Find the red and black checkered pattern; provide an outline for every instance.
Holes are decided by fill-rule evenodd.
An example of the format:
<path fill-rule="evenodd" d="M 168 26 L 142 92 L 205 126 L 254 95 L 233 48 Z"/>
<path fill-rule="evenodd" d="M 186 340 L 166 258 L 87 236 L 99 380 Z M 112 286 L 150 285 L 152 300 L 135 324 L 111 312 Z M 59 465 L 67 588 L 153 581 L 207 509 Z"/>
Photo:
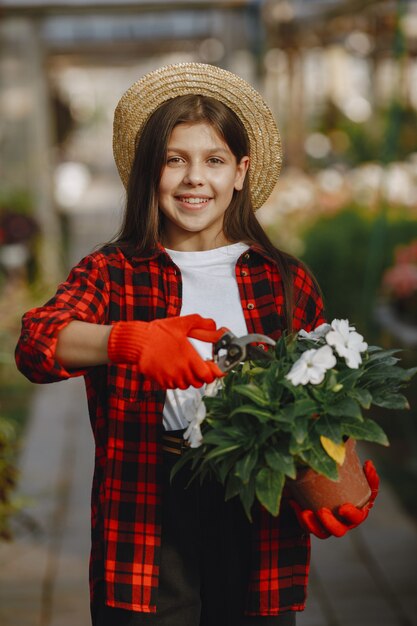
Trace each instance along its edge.
<path fill-rule="evenodd" d="M 92 495 L 92 544 L 90 568 L 90 581 L 92 594 L 98 583 L 105 581 L 107 603 L 111 606 L 146 612 L 155 612 L 159 565 L 161 499 L 160 486 L 162 418 L 165 392 L 141 375 L 137 366 L 114 364 L 68 371 L 54 358 L 58 332 L 73 319 L 108 325 L 120 320 L 150 320 L 180 314 L 182 287 L 180 272 L 161 246 L 149 258 L 130 256 L 115 246 L 108 246 L 82 260 L 59 287 L 55 296 L 42 307 L 30 310 L 23 317 L 22 331 L 16 351 L 18 368 L 31 380 L 38 383 L 47 383 L 81 375 L 85 377 L 90 417 L 96 445 L 95 466 Z M 249 614 L 274 615 L 284 610 L 303 608 L 308 571 L 309 539 L 300 528 L 293 513 L 284 505 L 279 518 L 273 518 L 263 510 L 258 510 L 253 530 L 253 566 L 247 608 Z M 236 263 L 236 276 L 248 332 L 260 332 L 277 339 L 284 327 L 282 283 L 276 266 L 258 246 L 252 246 Z M 294 278 L 294 328 L 312 329 L 324 321 L 322 303 L 310 275 L 295 261 L 292 267 Z"/>

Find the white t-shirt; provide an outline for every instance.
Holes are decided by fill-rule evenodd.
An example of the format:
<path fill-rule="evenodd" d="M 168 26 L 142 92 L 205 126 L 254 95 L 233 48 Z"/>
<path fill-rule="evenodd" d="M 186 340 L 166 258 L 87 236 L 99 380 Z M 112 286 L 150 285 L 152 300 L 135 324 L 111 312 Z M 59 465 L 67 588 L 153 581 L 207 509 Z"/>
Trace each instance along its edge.
<path fill-rule="evenodd" d="M 241 243 L 237 243 L 206 251 L 185 252 L 165 249 L 180 270 L 182 278 L 182 301 L 181 316 L 196 313 L 206 318 L 214 319 L 218 328 L 224 326 L 230 329 L 237 337 L 248 333 L 240 300 L 235 274 L 235 267 L 237 259 L 248 249 L 248 245 Z M 167 391 L 163 415 L 163 422 L 165 430 L 174 430 L 186 428 L 196 409 L 204 392 L 204 386 L 200 388 L 190 387 L 185 390 L 176 389 Z M 203 358 L 212 359 L 212 344 L 190 338 L 189 340 Z"/>

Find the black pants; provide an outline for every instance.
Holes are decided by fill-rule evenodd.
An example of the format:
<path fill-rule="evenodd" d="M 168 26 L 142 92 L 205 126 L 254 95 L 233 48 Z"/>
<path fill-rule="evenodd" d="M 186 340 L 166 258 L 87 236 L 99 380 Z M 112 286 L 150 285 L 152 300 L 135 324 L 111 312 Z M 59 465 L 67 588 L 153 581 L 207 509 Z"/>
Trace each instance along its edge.
<path fill-rule="evenodd" d="M 183 468 L 170 485 L 169 480 L 170 471 L 178 456 L 166 454 L 164 465 L 164 487 L 161 559 L 157 613 L 141 613 L 105 606 L 104 593 L 98 593 L 92 608 L 93 626 L 295 626 L 295 613 L 291 612 L 276 616 L 245 617 L 243 613 L 250 565 L 250 550 L 251 526 L 245 516 L 241 503 L 236 498 L 225 503 L 222 487 L 215 481 L 204 482 L 201 487 L 196 480 L 186 489 L 190 476 L 188 468 Z"/>

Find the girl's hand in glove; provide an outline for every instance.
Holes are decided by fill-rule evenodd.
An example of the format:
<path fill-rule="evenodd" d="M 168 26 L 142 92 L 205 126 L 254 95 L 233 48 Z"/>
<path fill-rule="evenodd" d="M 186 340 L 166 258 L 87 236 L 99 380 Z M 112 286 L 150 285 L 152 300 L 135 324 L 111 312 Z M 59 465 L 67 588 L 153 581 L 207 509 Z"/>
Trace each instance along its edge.
<path fill-rule="evenodd" d="M 358 508 L 352 504 L 346 503 L 339 507 L 336 516 L 329 508 L 323 508 L 315 512 L 311 510 L 303 510 L 297 502 L 290 500 L 290 504 L 295 512 L 301 526 L 306 530 L 321 539 L 324 539 L 330 536 L 342 537 L 347 531 L 356 527 L 366 519 L 378 493 L 379 485 L 379 477 L 371 460 L 365 462 L 363 469 L 371 489 L 371 497 L 367 504 L 362 508 Z"/>
<path fill-rule="evenodd" d="M 116 363 L 128 363 L 137 364 L 141 373 L 165 389 L 172 388 L 184 389 L 190 386 L 200 387 L 205 383 L 209 383 L 225 375 L 214 362 L 203 360 L 187 338 L 190 337 L 214 343 L 223 335 L 224 329 L 217 329 L 214 320 L 204 318 L 197 314 L 180 317 L 173 317 L 154 320 L 150 322 L 136 321 L 115 323 L 111 330 L 108 342 L 108 355 L 111 362 Z"/>

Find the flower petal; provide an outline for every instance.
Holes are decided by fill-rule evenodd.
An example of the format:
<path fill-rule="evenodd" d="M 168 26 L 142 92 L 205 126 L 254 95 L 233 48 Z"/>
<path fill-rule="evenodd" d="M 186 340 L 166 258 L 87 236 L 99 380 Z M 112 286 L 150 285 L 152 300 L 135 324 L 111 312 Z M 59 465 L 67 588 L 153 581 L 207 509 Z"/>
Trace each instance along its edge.
<path fill-rule="evenodd" d="M 347 366 L 352 369 L 358 369 L 359 366 L 362 362 L 362 358 L 359 352 L 355 350 L 351 349 L 347 349 L 345 355 L 344 355 Z"/>
<path fill-rule="evenodd" d="M 298 334 L 299 337 L 314 340 L 318 340 L 324 337 L 331 328 L 330 324 L 324 323 L 317 327 L 312 331 L 308 332 L 303 329 L 300 330 Z"/>
<path fill-rule="evenodd" d="M 326 337 L 326 341 L 329 346 L 334 346 L 339 356 L 342 356 L 339 351 L 344 348 L 345 342 L 343 337 L 338 331 L 332 330 L 327 333 Z"/>
<path fill-rule="evenodd" d="M 330 346 L 326 345 L 317 350 L 315 354 L 313 355 L 312 359 L 312 363 L 317 366 L 326 370 L 330 369 L 336 365 L 336 359 Z"/>
<path fill-rule="evenodd" d="M 317 367 L 313 367 L 315 368 L 309 368 L 309 382 L 312 384 L 316 385 L 321 383 L 324 379 L 326 371 L 325 369 Z"/>
<path fill-rule="evenodd" d="M 291 383 L 295 386 L 302 384 L 304 385 L 308 383 L 308 370 L 307 365 L 305 360 L 301 357 L 296 363 L 294 363 L 291 369 L 286 376 L 286 379 L 290 380 Z"/>
<path fill-rule="evenodd" d="M 351 328 L 353 329 L 354 327 L 350 327 L 349 320 L 345 319 L 334 319 L 331 324 L 331 327 L 343 337 L 343 339 L 347 340 Z"/>
<path fill-rule="evenodd" d="M 201 431 L 199 424 L 194 422 L 190 422 L 189 426 L 184 433 L 184 437 L 188 442 L 191 448 L 200 447 L 202 443 L 203 439 Z"/>
<path fill-rule="evenodd" d="M 363 336 L 356 332 L 351 332 L 349 336 L 348 343 L 348 347 L 356 350 L 360 352 L 362 352 L 366 351 L 368 347 L 367 343 L 363 341 Z"/>

